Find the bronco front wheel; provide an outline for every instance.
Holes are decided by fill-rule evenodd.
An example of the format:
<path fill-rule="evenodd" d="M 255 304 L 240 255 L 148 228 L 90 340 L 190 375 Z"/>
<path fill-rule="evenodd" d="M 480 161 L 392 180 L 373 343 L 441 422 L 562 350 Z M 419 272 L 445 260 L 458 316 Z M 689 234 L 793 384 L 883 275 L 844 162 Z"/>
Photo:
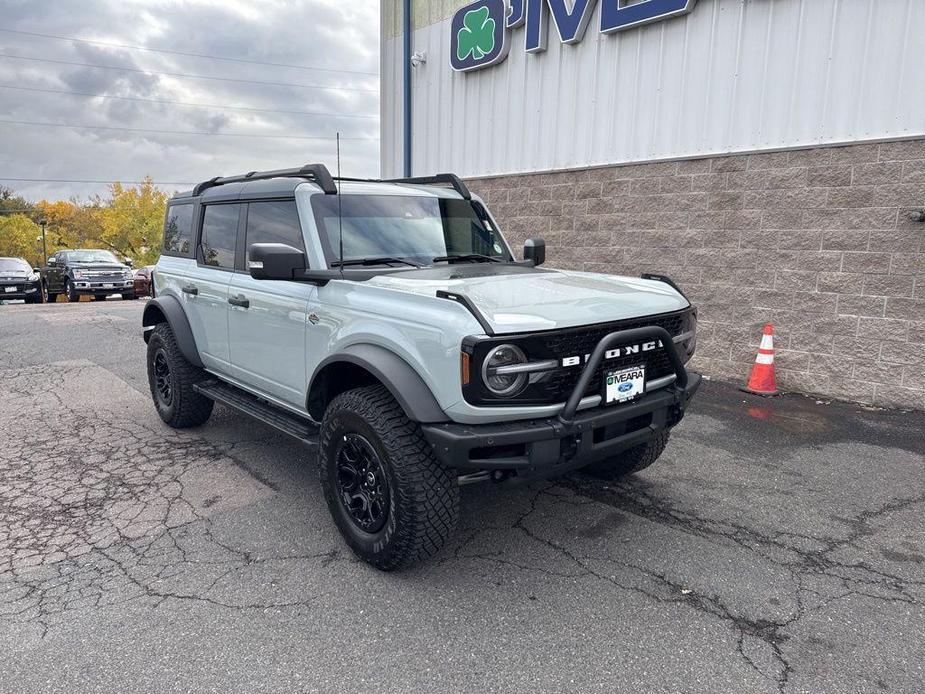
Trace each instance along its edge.
<path fill-rule="evenodd" d="M 382 570 L 393 570 L 410 566 L 432 556 L 441 549 L 455 528 L 458 516 L 459 494 L 456 476 L 438 462 L 424 439 L 418 424 L 410 420 L 384 386 L 369 386 L 345 392 L 334 399 L 326 410 L 321 427 L 319 452 L 321 483 L 329 509 L 345 541 L 358 556 Z"/>

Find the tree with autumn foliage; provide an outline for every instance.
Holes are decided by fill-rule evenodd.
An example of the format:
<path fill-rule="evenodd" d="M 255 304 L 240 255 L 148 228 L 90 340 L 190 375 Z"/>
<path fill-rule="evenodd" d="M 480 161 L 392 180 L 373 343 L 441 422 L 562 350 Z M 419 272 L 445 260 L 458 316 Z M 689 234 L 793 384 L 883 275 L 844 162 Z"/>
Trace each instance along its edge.
<path fill-rule="evenodd" d="M 32 204 L 7 189 L 0 190 L 0 256 L 24 257 L 35 265 L 43 265 L 40 221 L 46 221 L 46 242 L 48 254 L 64 249 L 89 248 L 101 248 L 113 251 L 120 257 L 131 258 L 137 267 L 156 263 L 162 244 L 163 222 L 169 194 L 157 188 L 149 177 L 141 185 L 126 187 L 117 182 L 110 185 L 107 196 L 96 196 L 85 202 L 76 199 L 52 201 L 45 200 Z"/>
<path fill-rule="evenodd" d="M 27 215 L 18 214 L 4 215 L 0 216 L 0 257 L 16 257 L 25 258 L 33 267 L 45 264 L 42 258 L 41 229 Z"/>
<path fill-rule="evenodd" d="M 109 199 L 104 202 L 97 200 L 99 212 L 100 229 L 96 238 L 106 248 L 121 256 L 132 258 L 137 266 L 149 265 L 156 262 L 160 254 L 165 212 L 169 195 L 155 187 L 150 178 L 146 178 L 143 184 L 125 189 L 119 182 L 111 184 Z"/>

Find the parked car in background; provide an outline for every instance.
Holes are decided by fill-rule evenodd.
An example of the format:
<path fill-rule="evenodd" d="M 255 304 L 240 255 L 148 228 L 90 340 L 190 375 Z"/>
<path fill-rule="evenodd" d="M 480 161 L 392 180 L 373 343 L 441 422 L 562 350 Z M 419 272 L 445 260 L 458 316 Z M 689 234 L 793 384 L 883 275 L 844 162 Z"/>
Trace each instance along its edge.
<path fill-rule="evenodd" d="M 21 299 L 28 303 L 42 303 L 43 299 L 40 276 L 27 261 L 21 258 L 0 257 L 0 300 L 16 300 Z"/>
<path fill-rule="evenodd" d="M 146 266 L 136 270 L 134 274 L 134 288 L 135 296 L 149 296 L 153 297 L 155 294 L 153 280 L 153 274 L 154 266 Z"/>
<path fill-rule="evenodd" d="M 41 270 L 43 288 L 47 302 L 55 302 L 59 294 L 64 294 L 70 302 L 77 302 L 83 294 L 91 296 L 96 300 L 103 300 L 109 295 L 118 293 L 125 299 L 135 299 L 134 281 L 130 260 L 120 261 L 111 251 L 96 249 L 61 250 L 49 258 L 46 267 Z"/>

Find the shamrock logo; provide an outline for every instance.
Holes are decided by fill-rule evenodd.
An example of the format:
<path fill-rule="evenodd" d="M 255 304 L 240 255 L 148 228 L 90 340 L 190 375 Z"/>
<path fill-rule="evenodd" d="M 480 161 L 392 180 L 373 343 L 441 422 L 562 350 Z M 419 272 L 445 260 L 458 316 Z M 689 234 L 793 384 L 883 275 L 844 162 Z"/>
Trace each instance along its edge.
<path fill-rule="evenodd" d="M 483 7 L 467 12 L 463 19 L 463 25 L 458 32 L 457 41 L 457 57 L 461 62 L 471 55 L 474 60 L 479 61 L 495 49 L 495 31 L 496 25 L 495 21 L 490 15 L 490 11 L 487 5 Z"/>

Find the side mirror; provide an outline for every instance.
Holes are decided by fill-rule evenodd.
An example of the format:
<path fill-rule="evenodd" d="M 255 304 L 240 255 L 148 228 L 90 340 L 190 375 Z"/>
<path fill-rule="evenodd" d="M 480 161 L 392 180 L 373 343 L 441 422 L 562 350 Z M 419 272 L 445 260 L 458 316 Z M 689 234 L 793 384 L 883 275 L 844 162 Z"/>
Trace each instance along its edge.
<path fill-rule="evenodd" d="M 33 267 L 32 269 L 33 273 L 39 274 L 41 270 L 37 267 Z"/>
<path fill-rule="evenodd" d="M 47 259 L 47 265 L 52 266 L 56 265 L 56 258 L 52 257 L 51 257 Z"/>
<path fill-rule="evenodd" d="M 546 256 L 546 247 L 544 239 L 540 238 L 531 238 L 526 241 L 524 245 L 523 257 L 525 261 L 531 261 L 535 267 L 541 265 L 545 262 Z"/>
<path fill-rule="evenodd" d="M 129 267 L 133 267 L 133 260 L 130 258 L 124 258 L 124 264 L 128 266 Z"/>
<path fill-rule="evenodd" d="M 248 270 L 252 278 L 259 280 L 293 280 L 296 274 L 304 272 L 306 268 L 305 252 L 288 245 L 279 243 L 257 243 L 250 246 L 248 250 Z"/>

